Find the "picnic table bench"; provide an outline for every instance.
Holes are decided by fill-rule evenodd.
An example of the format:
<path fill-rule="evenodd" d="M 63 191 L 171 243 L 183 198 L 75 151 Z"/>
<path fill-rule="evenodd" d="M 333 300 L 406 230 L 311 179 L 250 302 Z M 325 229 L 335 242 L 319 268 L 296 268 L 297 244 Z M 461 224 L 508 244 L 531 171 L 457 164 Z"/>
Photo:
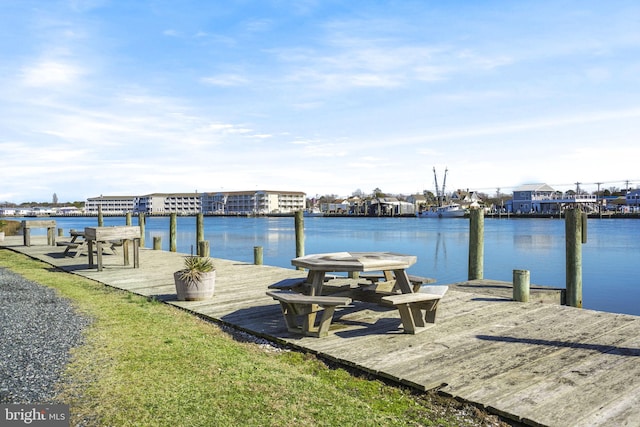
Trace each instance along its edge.
<path fill-rule="evenodd" d="M 23 242 L 24 246 L 31 246 L 31 229 L 38 228 L 47 228 L 47 244 L 55 247 L 55 240 L 56 220 L 24 220 L 21 222 L 21 226 L 23 234 Z"/>
<path fill-rule="evenodd" d="M 395 306 L 399 311 L 405 334 L 415 334 L 423 331 L 435 323 L 437 308 L 439 302 L 448 289 L 448 286 L 427 286 L 424 292 L 405 294 L 390 295 L 382 297 L 381 301 Z"/>
<path fill-rule="evenodd" d="M 267 291 L 267 295 L 280 302 L 282 313 L 289 332 L 302 334 L 314 337 L 322 337 L 327 336 L 335 310 L 338 306 L 345 306 L 351 303 L 351 299 L 347 297 L 323 296 L 311 296 L 289 291 Z M 323 311 L 320 321 L 316 324 L 316 316 L 319 311 Z M 297 321 L 299 316 L 302 316 L 302 322 Z"/>

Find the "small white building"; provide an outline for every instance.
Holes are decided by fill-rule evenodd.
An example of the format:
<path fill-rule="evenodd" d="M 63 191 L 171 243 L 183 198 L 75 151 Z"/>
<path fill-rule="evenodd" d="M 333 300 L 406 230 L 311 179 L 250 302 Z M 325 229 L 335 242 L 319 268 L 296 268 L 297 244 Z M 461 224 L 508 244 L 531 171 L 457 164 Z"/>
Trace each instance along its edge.
<path fill-rule="evenodd" d="M 258 190 L 254 191 L 241 191 L 209 193 L 203 193 L 202 198 L 202 211 L 206 214 L 250 215 L 289 214 L 306 209 L 305 208 L 306 201 L 304 192 L 290 191 L 281 191 Z"/>
<path fill-rule="evenodd" d="M 193 215 L 201 213 L 202 199 L 202 194 L 198 193 L 156 193 L 137 197 L 134 200 L 134 213 L 142 213 L 150 215 L 161 215 L 173 213 L 180 215 Z"/>
<path fill-rule="evenodd" d="M 103 214 L 119 215 L 123 215 L 129 212 L 134 212 L 134 204 L 135 196 L 101 196 L 98 197 L 88 198 L 85 203 L 85 213 L 91 215 L 97 215 L 100 207 Z"/>

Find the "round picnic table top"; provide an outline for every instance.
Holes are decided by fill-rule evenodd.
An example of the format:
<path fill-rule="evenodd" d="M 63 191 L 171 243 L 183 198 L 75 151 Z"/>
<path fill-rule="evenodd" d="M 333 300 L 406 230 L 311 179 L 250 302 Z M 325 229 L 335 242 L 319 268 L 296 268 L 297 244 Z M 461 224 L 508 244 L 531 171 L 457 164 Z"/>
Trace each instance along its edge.
<path fill-rule="evenodd" d="M 328 272 L 335 271 L 342 271 L 346 272 L 353 271 L 377 271 L 398 270 L 405 269 L 416 263 L 418 257 L 411 255 L 407 255 L 390 252 L 336 252 L 330 253 L 312 254 L 292 259 L 291 263 L 295 266 L 305 268 L 314 271 L 324 271 Z"/>

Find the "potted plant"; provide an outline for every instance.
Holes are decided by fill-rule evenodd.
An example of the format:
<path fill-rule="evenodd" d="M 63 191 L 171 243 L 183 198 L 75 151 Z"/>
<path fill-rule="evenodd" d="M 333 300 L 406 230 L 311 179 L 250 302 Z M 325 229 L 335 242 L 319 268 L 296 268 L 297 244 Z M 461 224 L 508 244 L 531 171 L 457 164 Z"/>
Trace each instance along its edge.
<path fill-rule="evenodd" d="M 209 299 L 213 296 L 215 284 L 216 272 L 213 262 L 210 258 L 190 255 L 185 257 L 184 268 L 174 273 L 174 278 L 178 301 L 196 301 Z"/>

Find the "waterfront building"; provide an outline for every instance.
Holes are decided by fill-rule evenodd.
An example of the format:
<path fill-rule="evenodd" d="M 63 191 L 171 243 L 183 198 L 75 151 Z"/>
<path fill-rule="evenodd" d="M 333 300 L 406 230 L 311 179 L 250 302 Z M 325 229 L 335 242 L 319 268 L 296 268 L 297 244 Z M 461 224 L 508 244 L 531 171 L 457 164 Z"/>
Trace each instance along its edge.
<path fill-rule="evenodd" d="M 203 193 L 202 198 L 202 211 L 206 214 L 248 215 L 291 214 L 297 211 L 304 210 L 306 201 L 304 192 L 290 191 L 279 191 L 257 190 L 255 191 L 241 191 L 209 193 Z"/>
<path fill-rule="evenodd" d="M 554 214 L 562 211 L 566 205 L 580 205 L 587 211 L 595 211 L 598 203 L 597 196 L 585 194 L 573 194 L 570 192 L 563 193 L 554 189 L 546 184 L 526 184 L 514 189 L 512 201 L 512 211 L 515 213 L 531 213 Z"/>
<path fill-rule="evenodd" d="M 198 193 L 154 193 L 134 198 L 134 213 L 142 213 L 150 215 L 163 215 L 173 213 L 180 215 L 194 215 L 202 212 L 201 208 L 202 204 L 202 194 Z"/>
<path fill-rule="evenodd" d="M 103 214 L 122 215 L 130 212 L 134 212 L 134 204 L 135 196 L 101 196 L 98 197 L 88 198 L 85 203 L 85 213 L 91 215 L 97 215 L 100 208 Z"/>
<path fill-rule="evenodd" d="M 628 207 L 632 210 L 636 211 L 640 210 L 640 189 L 637 189 L 633 190 L 628 190 L 625 197 L 625 201 L 627 206 Z"/>

